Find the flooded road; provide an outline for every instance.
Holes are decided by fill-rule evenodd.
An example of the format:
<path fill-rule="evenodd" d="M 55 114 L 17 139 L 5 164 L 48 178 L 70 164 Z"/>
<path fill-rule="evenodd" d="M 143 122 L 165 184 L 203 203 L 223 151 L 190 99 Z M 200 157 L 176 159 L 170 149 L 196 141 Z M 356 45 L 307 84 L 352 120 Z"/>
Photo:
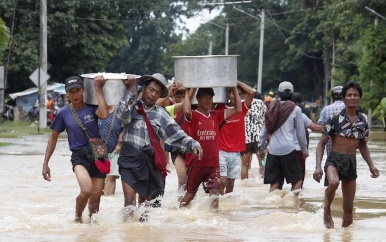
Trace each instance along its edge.
<path fill-rule="evenodd" d="M 333 217 L 336 228 L 327 230 L 324 226 L 322 202 L 325 188 L 311 178 L 315 167 L 315 150 L 320 134 L 311 134 L 310 156 L 307 160 L 305 184 L 298 198 L 290 192 L 290 185 L 284 185 L 283 191 L 268 193 L 269 186 L 263 184 L 258 172 L 256 157 L 254 157 L 249 180 L 236 181 L 234 192 L 221 197 L 218 212 L 210 212 L 208 196 L 201 189 L 189 208 L 179 209 L 177 201 L 177 176 L 173 165 L 169 163 L 168 168 L 171 172 L 167 177 L 166 189 L 161 208 L 151 209 L 148 222 L 142 223 L 138 222 L 141 210 L 136 213 L 132 221 L 124 224 L 121 220 L 121 212 L 123 205 L 123 193 L 119 179 L 115 196 L 102 196 L 100 210 L 95 223 L 73 224 L 75 200 L 79 190 L 75 176 L 71 169 L 70 154 L 65 136 L 61 136 L 50 162 L 52 181 L 48 182 L 43 179 L 41 171 L 47 139 L 47 135 L 28 136 L 20 139 L 0 139 L 0 142 L 8 142 L 13 145 L 0 148 L 0 192 L 1 196 L 0 211 L 0 241 L 176 241 L 332 241 L 385 241 L 386 219 L 386 151 L 386 131 L 372 131 L 369 146 L 374 163 L 381 173 L 380 178 L 372 179 L 365 161 L 357 153 L 358 173 L 354 223 L 346 229 L 341 228 L 341 206 L 342 198 L 340 187 L 333 204 Z"/>

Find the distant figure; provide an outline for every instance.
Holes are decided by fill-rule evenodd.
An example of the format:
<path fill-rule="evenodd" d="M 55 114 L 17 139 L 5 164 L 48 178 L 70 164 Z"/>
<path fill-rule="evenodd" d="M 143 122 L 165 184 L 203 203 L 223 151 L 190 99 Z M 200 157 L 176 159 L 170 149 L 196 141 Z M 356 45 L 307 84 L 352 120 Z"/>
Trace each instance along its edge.
<path fill-rule="evenodd" d="M 358 149 L 369 168 L 372 178 L 377 178 L 379 175 L 379 171 L 373 164 L 367 144 L 369 137 L 369 130 L 367 116 L 357 111 L 361 101 L 362 93 L 361 87 L 355 81 L 349 81 L 342 87 L 342 96 L 347 106 L 339 112 L 329 117 L 326 122 L 323 129 L 323 133 L 317 146 L 316 155 L 316 168 L 313 177 L 319 183 L 323 175 L 323 171 L 321 167 L 325 146 L 328 140 L 332 140 L 332 150 L 328 156 L 324 167 L 325 177 L 325 186 L 326 186 L 324 202 L 324 224 L 326 228 L 334 228 L 334 223 L 331 213 L 331 204 L 335 196 L 336 190 L 342 180 L 343 212 L 342 227 L 348 227 L 353 221 L 353 205 L 356 189 L 357 168 L 356 157 L 356 150 Z"/>
<path fill-rule="evenodd" d="M 337 86 L 332 89 L 331 94 L 332 100 L 333 98 L 333 103 L 323 108 L 320 114 L 320 117 L 317 123 L 324 126 L 327 122 L 331 116 L 339 112 L 343 109 L 345 108 L 345 104 L 342 99 L 343 99 L 342 94 L 343 87 L 341 86 Z M 330 154 L 331 150 L 331 140 L 328 140 L 326 148 L 327 153 L 327 157 Z"/>
<path fill-rule="evenodd" d="M 264 98 L 264 102 L 268 108 L 269 104 L 270 106 L 271 101 L 275 100 L 274 99 L 274 93 L 271 91 L 269 91 L 268 95 Z"/>
<path fill-rule="evenodd" d="M 295 92 L 292 99 L 295 104 L 301 108 L 303 114 L 304 114 L 310 119 L 312 123 L 315 123 L 315 120 L 312 114 L 310 109 L 305 107 L 306 106 L 302 103 L 303 101 L 303 99 L 301 93 L 297 92 Z M 307 149 L 309 145 L 309 134 L 307 127 L 308 128 L 306 125 L 306 131 L 307 145 Z"/>
<path fill-rule="evenodd" d="M 245 151 L 241 152 L 242 166 L 241 179 L 248 179 L 248 171 L 251 166 L 252 155 L 255 153 L 257 157 L 259 165 L 259 172 L 262 177 L 264 172 L 262 161 L 258 153 L 259 141 L 260 134 L 262 129 L 264 125 L 265 114 L 267 107 L 262 100 L 256 95 L 251 104 L 251 107 L 248 112 L 245 118 L 246 147 Z"/>

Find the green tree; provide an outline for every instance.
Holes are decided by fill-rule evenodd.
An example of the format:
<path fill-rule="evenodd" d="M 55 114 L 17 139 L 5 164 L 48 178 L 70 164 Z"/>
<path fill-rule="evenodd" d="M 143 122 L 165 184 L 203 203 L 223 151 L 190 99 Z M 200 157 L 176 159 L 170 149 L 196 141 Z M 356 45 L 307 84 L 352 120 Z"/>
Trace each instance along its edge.
<path fill-rule="evenodd" d="M 9 28 L 6 26 L 4 21 L 0 18 L 0 64 L 2 63 L 1 60 L 4 52 L 8 47 L 8 41 L 10 36 L 9 32 Z"/>
<path fill-rule="evenodd" d="M 85 73 L 103 71 L 110 59 L 117 54 L 119 48 L 126 43 L 125 30 L 120 17 L 122 13 L 117 10 L 124 7 L 127 9 L 128 2 L 112 1 L 84 1 L 65 0 L 61 1 L 47 1 L 47 12 L 48 72 L 51 77 L 51 81 L 61 82 L 70 75 L 79 75 Z M 14 30 L 12 38 L 12 44 L 8 51 L 11 53 L 9 62 L 3 61 L 8 71 L 8 92 L 24 89 L 33 85 L 27 78 L 39 64 L 39 51 L 40 1 L 21 1 L 5 0 L 0 3 L 0 12 L 6 23 L 14 23 Z"/>
<path fill-rule="evenodd" d="M 193 1 L 142 1 L 132 14 L 126 15 L 124 23 L 126 30 L 126 36 L 129 43 L 122 47 L 117 55 L 112 58 L 107 68 L 109 72 L 123 72 L 137 74 L 151 74 L 155 72 L 161 72 L 167 76 L 172 77 L 173 73 L 166 70 L 163 63 L 165 54 L 167 55 L 169 47 L 175 44 L 181 37 L 177 35 L 176 30 L 180 26 L 176 23 L 181 20 L 181 15 L 190 16 L 197 7 L 197 2 Z M 180 31 L 187 31 L 183 27 Z"/>

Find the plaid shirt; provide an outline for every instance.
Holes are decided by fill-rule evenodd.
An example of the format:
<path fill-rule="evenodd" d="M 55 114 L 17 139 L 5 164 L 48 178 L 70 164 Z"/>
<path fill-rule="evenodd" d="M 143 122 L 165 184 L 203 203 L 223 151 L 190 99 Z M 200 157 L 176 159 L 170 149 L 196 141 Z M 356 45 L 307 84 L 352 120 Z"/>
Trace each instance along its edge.
<path fill-rule="evenodd" d="M 146 146 L 151 146 L 150 136 L 149 136 L 145 120 L 143 116 L 137 112 L 137 96 L 128 91 L 126 95 L 121 99 L 117 113 L 117 116 L 121 121 L 123 128 L 123 141 L 128 143 L 137 149 L 141 150 Z M 155 133 L 159 139 L 162 138 L 167 143 L 175 147 L 184 152 L 192 152 L 194 147 L 200 146 L 200 144 L 185 133 L 164 108 L 154 105 L 153 106 L 145 110 Z M 145 108 L 144 103 L 143 106 Z"/>
<path fill-rule="evenodd" d="M 339 101 L 339 100 L 323 108 L 320 114 L 320 119 L 319 117 L 318 124 L 321 125 L 325 125 L 330 118 L 335 114 L 340 112 L 343 109 L 345 109 L 345 105 L 343 101 Z M 331 150 L 331 140 L 328 140 L 326 147 L 327 155 L 327 156 L 330 154 Z"/>

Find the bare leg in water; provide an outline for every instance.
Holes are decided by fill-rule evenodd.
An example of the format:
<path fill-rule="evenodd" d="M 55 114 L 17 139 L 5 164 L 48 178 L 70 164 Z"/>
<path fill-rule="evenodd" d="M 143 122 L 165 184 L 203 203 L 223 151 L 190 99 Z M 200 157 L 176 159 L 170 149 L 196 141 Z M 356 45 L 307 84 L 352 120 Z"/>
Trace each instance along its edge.
<path fill-rule="evenodd" d="M 352 181 L 346 182 L 342 182 L 342 186 L 343 204 L 343 213 L 344 211 L 342 222 L 342 227 L 348 227 L 353 221 L 353 201 L 355 196 L 356 190 L 356 179 Z"/>
<path fill-rule="evenodd" d="M 331 165 L 332 166 L 328 166 L 326 173 L 326 174 L 328 181 L 328 186 L 326 190 L 325 189 L 324 208 L 324 223 L 326 228 L 334 228 L 334 222 L 332 218 L 331 211 L 331 205 L 333 200 L 335 196 L 336 191 L 339 186 L 340 181 L 339 180 L 339 175 L 337 170 L 336 167 Z"/>

